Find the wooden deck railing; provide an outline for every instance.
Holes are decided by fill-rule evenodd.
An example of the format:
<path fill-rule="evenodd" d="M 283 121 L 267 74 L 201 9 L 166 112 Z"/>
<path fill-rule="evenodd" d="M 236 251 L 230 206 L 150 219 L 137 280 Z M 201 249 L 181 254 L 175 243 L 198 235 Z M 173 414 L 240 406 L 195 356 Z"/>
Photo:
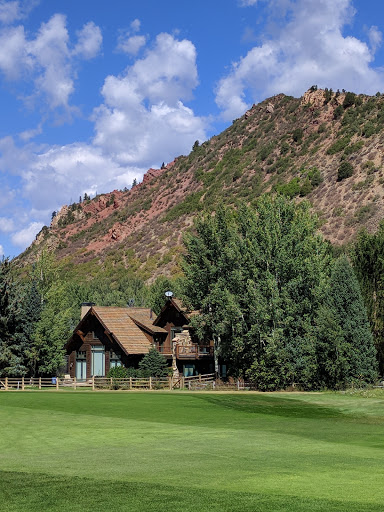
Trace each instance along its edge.
<path fill-rule="evenodd" d="M 176 357 L 180 359 L 186 359 L 206 357 L 213 357 L 213 347 L 207 346 L 199 346 L 198 344 L 186 345 L 188 346 L 177 345 L 176 350 Z"/>

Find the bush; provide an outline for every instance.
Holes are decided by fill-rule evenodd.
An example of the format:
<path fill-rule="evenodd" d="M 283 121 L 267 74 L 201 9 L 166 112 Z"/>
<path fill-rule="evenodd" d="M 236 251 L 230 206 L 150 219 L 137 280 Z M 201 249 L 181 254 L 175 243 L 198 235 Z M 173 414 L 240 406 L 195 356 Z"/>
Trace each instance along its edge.
<path fill-rule="evenodd" d="M 126 368 L 123 366 L 121 366 L 111 367 L 107 374 L 107 377 L 110 378 L 120 378 L 120 379 L 129 377 L 127 368 Z"/>
<path fill-rule="evenodd" d="M 343 103 L 343 107 L 346 108 L 347 108 L 354 105 L 356 96 L 355 94 L 351 92 L 347 92 L 344 99 Z"/>
<path fill-rule="evenodd" d="M 302 142 L 303 134 L 303 130 L 299 128 L 298 128 L 294 130 L 292 136 L 294 141 L 300 144 Z"/>
<path fill-rule="evenodd" d="M 164 377 L 168 376 L 168 369 L 167 362 L 164 356 L 161 355 L 155 348 L 151 348 L 149 351 L 140 362 L 139 365 L 140 371 L 143 378 L 150 377 Z"/>
<path fill-rule="evenodd" d="M 340 118 L 343 114 L 344 110 L 344 107 L 341 105 L 340 105 L 335 109 L 334 114 L 334 119 L 336 120 Z"/>
<path fill-rule="evenodd" d="M 352 176 L 354 170 L 352 164 L 344 161 L 340 165 L 338 170 L 337 181 L 341 181 L 347 178 Z"/>

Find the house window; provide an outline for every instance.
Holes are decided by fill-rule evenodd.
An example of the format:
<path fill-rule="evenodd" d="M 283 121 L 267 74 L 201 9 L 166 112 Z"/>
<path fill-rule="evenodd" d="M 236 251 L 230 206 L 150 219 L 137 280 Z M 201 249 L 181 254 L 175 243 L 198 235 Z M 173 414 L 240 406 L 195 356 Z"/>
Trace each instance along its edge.
<path fill-rule="evenodd" d="M 91 360 L 91 372 L 93 376 L 105 376 L 105 350 L 104 346 L 91 346 L 91 353 L 92 357 Z"/>
<path fill-rule="evenodd" d="M 177 334 L 182 332 L 183 329 L 180 327 L 171 327 L 171 340 L 173 340 Z"/>
<path fill-rule="evenodd" d="M 86 378 L 86 369 L 87 371 L 86 364 L 86 352 L 84 351 L 78 351 L 76 354 L 76 378 L 79 380 L 85 380 Z"/>
<path fill-rule="evenodd" d="M 118 366 L 122 366 L 121 359 L 121 355 L 117 354 L 113 351 L 111 349 L 110 354 L 110 368 L 116 367 Z"/>
<path fill-rule="evenodd" d="M 192 376 L 194 375 L 195 365 L 189 364 L 185 365 L 183 365 L 183 373 L 184 377 Z"/>

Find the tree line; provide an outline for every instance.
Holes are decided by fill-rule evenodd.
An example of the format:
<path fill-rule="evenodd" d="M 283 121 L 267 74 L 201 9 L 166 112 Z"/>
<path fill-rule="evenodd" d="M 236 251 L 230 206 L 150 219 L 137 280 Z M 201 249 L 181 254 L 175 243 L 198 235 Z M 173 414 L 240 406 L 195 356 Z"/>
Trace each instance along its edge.
<path fill-rule="evenodd" d="M 361 233 L 355 242 L 340 255 L 318 232 L 318 220 L 306 202 L 297 204 L 283 196 L 264 195 L 252 207 L 243 205 L 238 208 L 218 207 L 215 213 L 207 212 L 197 218 L 194 231 L 184 236 L 185 252 L 182 263 L 183 277 L 177 280 L 159 277 L 151 287 L 133 276 L 128 276 L 113 285 L 100 279 L 85 283 L 66 281 L 60 276 L 52 255 L 44 254 L 32 270 L 28 279 L 23 281 L 14 277 L 11 261 L 3 260 L 0 267 L 0 375 L 48 375 L 59 371 L 63 361 L 63 345 L 78 321 L 80 302 L 92 301 L 100 305 L 124 306 L 133 301 L 138 306 L 151 306 L 157 314 L 164 302 L 164 291 L 171 288 L 190 308 L 202 312 L 192 320 L 197 337 L 214 341 L 216 355 L 226 361 L 233 376 L 241 376 L 253 381 L 260 390 L 282 389 L 294 384 L 303 389 L 342 388 L 374 382 L 384 370 L 384 284 L 383 280 L 384 250 L 384 224 L 375 234 Z"/>

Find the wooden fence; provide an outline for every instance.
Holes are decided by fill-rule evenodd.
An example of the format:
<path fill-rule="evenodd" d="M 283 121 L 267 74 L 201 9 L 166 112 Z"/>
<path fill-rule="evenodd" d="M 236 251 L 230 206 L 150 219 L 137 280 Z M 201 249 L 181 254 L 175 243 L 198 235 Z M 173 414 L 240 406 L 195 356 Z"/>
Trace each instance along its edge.
<path fill-rule="evenodd" d="M 201 389 L 214 387 L 215 374 L 208 374 L 195 376 L 174 378 L 175 377 L 157 378 L 153 377 L 145 378 L 123 378 L 93 377 L 89 379 L 81 380 L 74 378 L 63 378 L 59 377 L 43 378 L 31 378 L 27 377 L 11 378 L 10 377 L 0 378 L 0 390 L 8 391 L 11 390 L 25 390 L 60 389 L 71 388 L 75 390 L 87 388 L 92 390 L 115 389 L 135 390 L 140 389 L 158 390 L 165 389 Z"/>

